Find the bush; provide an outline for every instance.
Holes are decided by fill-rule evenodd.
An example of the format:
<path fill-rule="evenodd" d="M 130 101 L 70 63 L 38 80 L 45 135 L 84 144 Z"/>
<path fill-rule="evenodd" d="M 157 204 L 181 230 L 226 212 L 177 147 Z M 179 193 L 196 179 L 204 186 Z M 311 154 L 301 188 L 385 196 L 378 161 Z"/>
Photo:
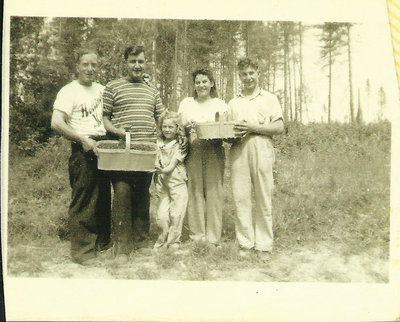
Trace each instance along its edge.
<path fill-rule="evenodd" d="M 8 234 L 9 243 L 28 243 L 34 240 L 45 238 L 57 238 L 57 233 L 60 229 L 60 224 L 65 225 L 70 195 L 70 191 L 67 170 L 67 164 L 69 156 L 69 143 L 64 139 L 56 137 L 52 137 L 47 144 L 41 146 L 33 156 L 26 156 L 14 145 L 10 145 L 9 170 Z"/>

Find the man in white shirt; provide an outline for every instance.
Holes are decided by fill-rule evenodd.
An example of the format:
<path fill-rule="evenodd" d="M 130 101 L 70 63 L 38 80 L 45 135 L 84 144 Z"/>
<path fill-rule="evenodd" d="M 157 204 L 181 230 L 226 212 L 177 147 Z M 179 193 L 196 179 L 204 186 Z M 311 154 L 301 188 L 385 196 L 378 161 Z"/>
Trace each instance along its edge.
<path fill-rule="evenodd" d="M 66 85 L 60 90 L 54 103 L 51 125 L 53 129 L 71 141 L 71 155 L 69 161 L 69 175 L 72 192 L 72 198 L 69 210 L 69 227 L 71 246 L 71 256 L 74 261 L 81 264 L 87 264 L 96 256 L 97 252 L 106 249 L 110 243 L 110 215 L 111 193 L 109 181 L 105 173 L 97 169 L 97 157 L 96 140 L 104 138 L 106 131 L 103 123 L 102 96 L 104 87 L 94 81 L 97 65 L 97 56 L 96 51 L 90 48 L 83 48 L 79 53 L 77 68 L 78 78 Z"/>
<path fill-rule="evenodd" d="M 259 80 L 258 67 L 256 63 L 247 58 L 238 62 L 239 75 L 242 85 L 242 92 L 228 103 L 229 116 L 235 123 L 235 133 L 242 138 L 235 141 L 232 145 L 230 152 L 231 176 L 234 205 L 236 214 L 235 221 L 236 238 L 240 247 L 240 255 L 247 256 L 250 250 L 255 249 L 258 255 L 264 259 L 268 258 L 268 253 L 272 250 L 273 240 L 271 195 L 272 197 L 273 181 L 272 168 L 275 156 L 271 138 L 273 135 L 282 133 L 284 129 L 282 111 L 277 97 L 259 87 Z M 251 192 L 253 188 L 255 195 L 255 213 L 252 215 L 252 203 Z"/>

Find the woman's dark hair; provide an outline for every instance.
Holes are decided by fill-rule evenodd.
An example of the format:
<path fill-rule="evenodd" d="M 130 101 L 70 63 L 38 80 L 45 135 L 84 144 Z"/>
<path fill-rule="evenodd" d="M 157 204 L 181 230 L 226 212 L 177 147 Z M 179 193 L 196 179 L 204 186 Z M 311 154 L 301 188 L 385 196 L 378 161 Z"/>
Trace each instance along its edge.
<path fill-rule="evenodd" d="M 198 75 L 203 75 L 207 77 L 213 84 L 213 85 L 210 90 L 210 95 L 213 99 L 214 98 L 218 96 L 217 93 L 215 81 L 213 76 L 211 72 L 207 69 L 199 69 L 195 71 L 192 74 L 193 83 L 194 83 L 197 76 Z M 197 98 L 197 93 L 195 89 L 192 97 Z"/>

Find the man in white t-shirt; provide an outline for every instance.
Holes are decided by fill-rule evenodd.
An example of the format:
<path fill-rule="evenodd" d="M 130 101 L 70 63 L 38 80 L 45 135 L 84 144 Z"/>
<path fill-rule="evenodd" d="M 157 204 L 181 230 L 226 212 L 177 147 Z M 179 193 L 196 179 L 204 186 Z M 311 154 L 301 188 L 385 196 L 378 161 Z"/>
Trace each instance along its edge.
<path fill-rule="evenodd" d="M 77 66 L 78 79 L 72 81 L 60 90 L 54 103 L 51 125 L 53 129 L 71 141 L 71 155 L 69 161 L 69 175 L 72 192 L 72 198 L 69 210 L 69 221 L 71 248 L 71 256 L 74 261 L 81 264 L 87 264 L 96 256 L 97 252 L 106 249 L 110 243 L 110 215 L 111 193 L 109 180 L 104 172 L 97 169 L 97 157 L 96 140 L 104 138 L 106 131 L 104 127 L 102 115 L 103 111 L 102 103 L 103 85 L 93 82 L 97 66 L 97 55 L 94 49 L 85 48 L 80 51 Z"/>
<path fill-rule="evenodd" d="M 280 134 L 284 131 L 282 112 L 279 101 L 275 95 L 264 90 L 259 87 L 259 77 L 257 64 L 249 59 L 243 59 L 238 63 L 239 75 L 242 85 L 242 92 L 228 103 L 230 118 L 235 121 L 235 130 L 237 135 L 241 137 L 241 140 L 236 140 L 232 145 L 230 152 L 231 176 L 234 206 L 236 214 L 235 221 L 236 238 L 241 249 L 240 256 L 247 256 L 254 248 L 261 259 L 268 259 L 268 254 L 272 249 L 273 242 L 272 219 L 272 208 L 271 201 L 273 185 L 272 167 L 274 162 L 274 150 L 271 139 L 273 135 Z M 252 214 L 252 190 L 254 190 L 255 200 L 255 210 Z"/>

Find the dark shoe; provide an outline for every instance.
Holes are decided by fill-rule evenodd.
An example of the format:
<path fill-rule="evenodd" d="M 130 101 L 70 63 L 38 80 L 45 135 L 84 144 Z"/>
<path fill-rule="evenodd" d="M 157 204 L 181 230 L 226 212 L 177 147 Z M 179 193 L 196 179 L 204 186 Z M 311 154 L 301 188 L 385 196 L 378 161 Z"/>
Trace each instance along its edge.
<path fill-rule="evenodd" d="M 240 248 L 239 252 L 238 254 L 240 258 L 246 259 L 250 258 L 250 257 L 252 253 L 252 249 L 250 249 Z"/>
<path fill-rule="evenodd" d="M 265 251 L 257 250 L 257 255 L 258 259 L 264 262 L 265 262 L 269 261 L 271 256 L 271 252 L 269 251 Z"/>

